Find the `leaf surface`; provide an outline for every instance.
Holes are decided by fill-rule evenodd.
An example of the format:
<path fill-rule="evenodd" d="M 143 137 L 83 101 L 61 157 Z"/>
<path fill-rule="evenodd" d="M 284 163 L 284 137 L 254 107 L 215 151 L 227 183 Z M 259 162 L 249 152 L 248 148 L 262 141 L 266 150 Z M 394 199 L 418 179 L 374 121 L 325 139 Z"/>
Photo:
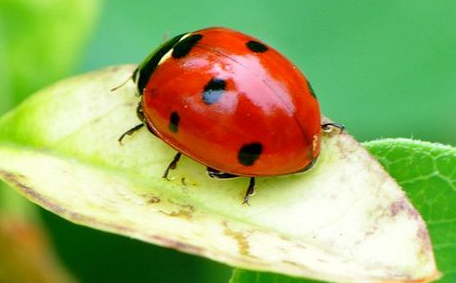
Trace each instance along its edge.
<path fill-rule="evenodd" d="M 427 224 L 435 251 L 437 263 L 443 274 L 442 278 L 436 282 L 443 283 L 449 283 L 456 282 L 456 165 L 456 148 L 435 143 L 404 139 L 386 139 L 365 143 L 366 147 L 380 162 L 405 190 L 412 203 L 421 213 Z"/>
<path fill-rule="evenodd" d="M 428 226 L 435 252 L 437 262 L 443 274 L 442 278 L 436 282 L 443 283 L 451 283 L 456 281 L 456 243 L 456 209 L 453 204 L 456 203 L 456 148 L 439 144 L 407 139 L 385 139 L 363 143 L 367 148 L 397 181 L 405 191 L 413 204 L 420 211 Z M 282 275 L 249 271 L 238 269 L 234 271 L 231 283 L 275 282 L 280 283 L 303 283 L 315 281 L 286 277 Z"/>
<path fill-rule="evenodd" d="M 134 96 L 135 88 L 131 82 L 114 92 L 109 89 L 119 85 L 132 74 L 134 66 L 118 66 L 68 79 L 43 90 L 0 120 L 0 176 L 29 199 L 71 221 L 199 255 L 242 268 L 282 273 L 295 276 L 340 282 L 426 282 L 438 276 L 426 227 L 419 214 L 412 206 L 400 188 L 374 158 L 349 135 L 336 133 L 323 135 L 321 156 L 312 170 L 306 173 L 274 178 L 258 178 L 257 193 L 251 200 L 251 206 L 242 205 L 242 197 L 249 181 L 245 178 L 223 181 L 207 178 L 204 167 L 185 157 L 171 173 L 172 181 L 160 178 L 175 152 L 144 129 L 125 139 L 123 147 L 117 141 L 119 136 L 138 123 L 135 113 L 138 98 Z"/>

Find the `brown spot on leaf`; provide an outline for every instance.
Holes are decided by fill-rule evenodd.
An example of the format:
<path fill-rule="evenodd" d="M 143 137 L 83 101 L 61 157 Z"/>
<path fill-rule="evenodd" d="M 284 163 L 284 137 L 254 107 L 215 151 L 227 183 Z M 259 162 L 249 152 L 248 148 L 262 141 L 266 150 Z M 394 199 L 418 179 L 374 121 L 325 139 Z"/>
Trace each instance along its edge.
<path fill-rule="evenodd" d="M 393 217 L 407 208 L 407 204 L 404 199 L 400 199 L 400 200 L 393 202 L 390 206 L 390 211 Z"/>
<path fill-rule="evenodd" d="M 0 170 L 0 176 L 6 181 L 14 187 L 15 187 L 28 198 L 39 204 L 49 210 L 55 213 L 64 218 L 77 223 L 82 223 L 88 226 L 94 226 L 100 229 L 104 229 L 110 231 L 115 231 L 119 233 L 125 234 L 129 234 L 135 232 L 132 229 L 121 225 L 100 221 L 98 219 L 68 210 L 53 202 L 52 199 L 42 195 L 32 188 L 25 184 L 26 180 L 26 177 L 22 175 Z"/>
<path fill-rule="evenodd" d="M 417 233 L 418 237 L 423 243 L 422 248 L 423 246 L 422 252 L 425 254 L 432 252 L 432 246 L 429 235 L 428 231 L 425 226 L 423 222 L 423 225 L 420 226 Z"/>
<path fill-rule="evenodd" d="M 148 202 L 149 203 L 151 204 L 158 203 L 162 200 L 158 197 L 154 197 L 156 196 L 152 197 L 151 197 Z"/>
<path fill-rule="evenodd" d="M 224 234 L 229 237 L 233 238 L 237 243 L 238 248 L 241 255 L 250 256 L 250 249 L 249 244 L 247 240 L 247 236 L 240 232 L 235 231 L 230 228 L 229 227 L 226 221 L 224 221 L 223 224 L 225 228 L 224 230 Z"/>
<path fill-rule="evenodd" d="M 177 241 L 157 235 L 147 233 L 114 223 L 101 221 L 98 219 L 74 212 L 68 210 L 55 203 L 49 198 L 40 194 L 27 184 L 27 180 L 25 176 L 18 174 L 2 170 L 0 170 L 0 177 L 11 185 L 19 190 L 23 194 L 34 201 L 53 212 L 73 222 L 80 223 L 89 226 L 96 227 L 103 230 L 110 231 L 126 235 L 136 235 L 137 238 L 152 241 L 168 247 L 194 254 L 204 254 L 204 249 L 200 247 Z M 175 216 L 184 215 L 187 217 L 194 211 L 194 207 L 187 205 L 182 205 L 187 209 L 170 213 Z"/>
<path fill-rule="evenodd" d="M 394 202 L 390 205 L 390 210 L 391 214 L 393 217 L 403 211 L 409 215 L 412 219 L 418 219 L 419 215 L 417 211 L 413 208 L 405 197 L 402 198 Z"/>
<path fill-rule="evenodd" d="M 161 210 L 158 212 L 172 217 L 182 217 L 187 219 L 191 219 L 195 210 L 195 209 L 192 205 L 186 204 L 182 204 L 177 202 L 171 201 L 173 200 L 168 200 L 170 203 L 181 208 L 182 209 L 173 210 L 169 211 Z"/>
<path fill-rule="evenodd" d="M 43 196 L 33 189 L 26 184 L 27 178 L 23 175 L 5 171 L 0 169 L 0 175 L 6 182 L 15 187 L 26 196 L 31 199 L 56 213 L 60 215 L 66 213 L 66 209 L 62 208 L 63 207 L 57 205 L 52 202 L 47 198 Z"/>

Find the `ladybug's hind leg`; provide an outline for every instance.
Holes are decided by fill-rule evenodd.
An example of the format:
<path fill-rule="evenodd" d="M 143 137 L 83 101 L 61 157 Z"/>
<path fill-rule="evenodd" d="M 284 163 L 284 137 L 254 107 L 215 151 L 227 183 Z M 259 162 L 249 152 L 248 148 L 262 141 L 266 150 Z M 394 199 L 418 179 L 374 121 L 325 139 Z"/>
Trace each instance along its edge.
<path fill-rule="evenodd" d="M 181 156 L 181 154 L 179 151 L 174 157 L 173 159 L 166 169 L 162 176 L 162 177 L 168 179 L 169 181 L 168 177 L 169 171 L 172 170 L 176 169 L 177 165 L 178 162 Z"/>
<path fill-rule="evenodd" d="M 221 172 L 219 170 L 209 167 L 207 167 L 207 171 L 208 175 L 212 178 L 222 179 L 226 179 L 240 177 L 237 175 Z M 250 181 L 244 197 L 243 204 L 245 204 L 249 205 L 249 197 L 254 194 L 255 184 L 255 177 L 250 177 Z"/>
<path fill-rule="evenodd" d="M 208 175 L 212 178 L 222 179 L 226 179 L 239 177 L 238 175 L 228 174 L 230 173 L 225 173 L 213 168 L 209 167 L 207 167 L 207 171 Z"/>
<path fill-rule="evenodd" d="M 249 203 L 249 197 L 254 194 L 255 190 L 255 177 L 250 177 L 250 180 L 249 185 L 247 189 L 244 197 L 243 204 L 251 205 Z"/>

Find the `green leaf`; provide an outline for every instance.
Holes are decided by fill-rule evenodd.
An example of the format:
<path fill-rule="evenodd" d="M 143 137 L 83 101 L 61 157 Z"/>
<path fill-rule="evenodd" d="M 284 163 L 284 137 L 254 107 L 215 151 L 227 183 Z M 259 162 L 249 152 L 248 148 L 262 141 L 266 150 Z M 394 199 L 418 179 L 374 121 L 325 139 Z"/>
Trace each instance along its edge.
<path fill-rule="evenodd" d="M 283 275 L 270 273 L 258 272 L 250 271 L 239 269 L 234 269 L 232 277 L 228 283 L 316 283 L 320 281 L 316 281 L 308 279 L 293 278 Z"/>
<path fill-rule="evenodd" d="M 251 206 L 242 205 L 242 198 L 248 183 L 248 178 L 222 181 L 208 178 L 202 165 L 184 157 L 171 173 L 171 182 L 160 177 L 175 153 L 171 148 L 144 129 L 124 139 L 124 146 L 120 145 L 117 140 L 120 135 L 138 123 L 135 112 L 138 99 L 135 95 L 135 86 L 130 82 L 115 91 L 109 91 L 131 76 L 134 66 L 118 66 L 66 80 L 40 91 L 15 110 L 0 120 L 0 176 L 29 199 L 71 221 L 199 255 L 242 268 L 282 273 L 294 276 L 341 282 L 402 282 L 406 279 L 426 282 L 438 276 L 425 224 L 406 198 L 400 188 L 383 170 L 379 163 L 374 159 L 348 134 L 330 133 L 322 136 L 322 153 L 310 172 L 281 177 L 257 178 L 257 193 L 251 200 Z"/>

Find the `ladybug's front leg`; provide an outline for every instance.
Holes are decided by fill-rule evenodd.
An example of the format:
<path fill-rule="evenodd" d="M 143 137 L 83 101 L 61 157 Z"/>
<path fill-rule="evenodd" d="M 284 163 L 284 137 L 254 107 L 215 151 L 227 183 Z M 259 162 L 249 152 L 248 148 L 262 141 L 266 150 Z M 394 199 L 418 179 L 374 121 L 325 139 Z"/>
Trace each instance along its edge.
<path fill-rule="evenodd" d="M 141 122 L 141 124 L 139 124 L 130 129 L 124 133 L 118 138 L 118 142 L 121 144 L 122 144 L 122 140 L 128 135 L 130 136 L 139 130 L 145 125 L 144 114 L 143 114 L 141 102 L 139 102 L 137 107 L 136 109 L 136 113 L 138 118 Z"/>
<path fill-rule="evenodd" d="M 121 144 L 122 144 L 122 140 L 128 135 L 130 136 L 139 130 L 144 126 L 147 126 L 148 130 L 153 134 L 156 136 L 157 136 L 155 132 L 153 130 L 147 123 L 144 116 L 142 108 L 141 102 L 139 102 L 137 107 L 136 112 L 138 118 L 142 123 L 135 126 L 124 133 L 118 138 L 118 142 Z"/>
<path fill-rule="evenodd" d="M 136 112 L 138 119 L 143 122 L 144 125 L 146 125 L 150 133 L 151 132 L 153 135 L 157 136 L 157 135 L 153 129 L 151 128 L 147 122 L 146 117 L 145 119 L 144 113 L 142 108 L 142 104 L 141 100 L 138 104 Z"/>

